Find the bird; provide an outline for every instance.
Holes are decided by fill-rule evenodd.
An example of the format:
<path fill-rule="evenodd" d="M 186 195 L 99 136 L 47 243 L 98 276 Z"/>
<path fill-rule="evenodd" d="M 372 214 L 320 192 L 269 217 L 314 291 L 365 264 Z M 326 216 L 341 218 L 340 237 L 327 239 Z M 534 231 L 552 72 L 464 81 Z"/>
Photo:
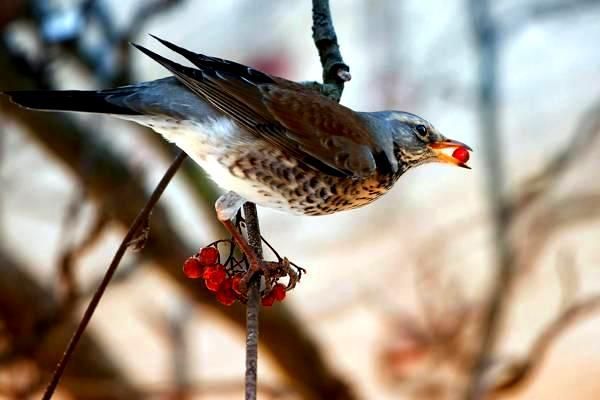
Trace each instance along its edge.
<path fill-rule="evenodd" d="M 49 111 L 68 111 L 106 114 L 147 126 L 188 154 L 225 192 L 215 203 L 217 217 L 231 233 L 247 256 L 254 271 L 261 269 L 260 261 L 231 222 L 245 201 L 297 215 L 320 216 L 365 206 L 389 191 L 397 180 L 408 170 L 425 163 L 438 162 L 469 168 L 464 157 L 458 158 L 446 153 L 447 148 L 473 150 L 462 142 L 446 138 L 427 120 L 409 112 L 395 111 L 359 112 L 344 106 L 309 86 L 265 73 L 236 62 L 196 53 L 165 40 L 151 35 L 165 47 L 189 61 L 193 66 L 182 65 L 137 44 L 132 45 L 168 70 L 172 76 L 155 80 L 104 90 L 91 91 L 61 90 L 3 92 L 15 103 L 25 108 Z"/>

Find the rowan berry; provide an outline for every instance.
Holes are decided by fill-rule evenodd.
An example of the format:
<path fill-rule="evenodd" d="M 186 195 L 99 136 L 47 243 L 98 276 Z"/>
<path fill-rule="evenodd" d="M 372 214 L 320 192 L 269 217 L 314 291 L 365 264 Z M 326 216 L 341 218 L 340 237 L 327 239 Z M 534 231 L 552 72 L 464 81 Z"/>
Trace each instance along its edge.
<path fill-rule="evenodd" d="M 200 250 L 198 257 L 201 263 L 206 266 L 211 265 L 213 265 L 217 263 L 219 258 L 219 252 L 217 248 L 213 247 L 205 247 Z"/>
<path fill-rule="evenodd" d="M 197 279 L 203 277 L 203 271 L 204 267 L 196 257 L 190 257 L 184 262 L 183 267 L 183 272 L 187 278 L 193 279 Z"/>

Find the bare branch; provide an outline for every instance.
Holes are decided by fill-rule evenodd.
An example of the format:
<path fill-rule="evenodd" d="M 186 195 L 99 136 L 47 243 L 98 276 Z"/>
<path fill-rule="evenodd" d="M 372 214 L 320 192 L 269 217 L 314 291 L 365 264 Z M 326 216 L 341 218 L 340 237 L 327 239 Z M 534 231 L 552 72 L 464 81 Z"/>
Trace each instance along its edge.
<path fill-rule="evenodd" d="M 542 364 L 554 342 L 568 329 L 572 327 L 576 322 L 585 316 L 595 312 L 600 311 L 600 296 L 595 296 L 588 299 L 580 301 L 572 305 L 563 312 L 552 322 L 545 328 L 543 332 L 539 335 L 530 349 L 528 357 L 516 363 L 510 369 L 513 373 L 501 381 L 495 382 L 488 382 L 491 386 L 486 390 L 490 394 L 496 394 L 515 389 L 523 388 Z"/>
<path fill-rule="evenodd" d="M 329 0 L 313 0 L 313 8 L 312 12 L 313 20 L 313 40 L 318 50 L 321 63 L 323 67 L 323 81 L 325 88 L 324 92 L 328 94 L 330 97 L 339 102 L 344 88 L 344 83 L 351 79 L 350 70 L 348 65 L 344 63 L 340 52 L 336 34 L 333 24 L 329 4 Z"/>
<path fill-rule="evenodd" d="M 260 281 L 256 279 L 250 283 L 248 291 L 248 299 L 246 307 L 246 361 L 245 384 L 245 396 L 246 400 L 255 400 L 257 393 L 257 371 L 258 359 L 259 313 L 261 296 L 260 295 Z M 256 207 L 253 203 L 248 202 L 244 204 L 244 215 L 248 240 L 249 245 L 252 247 L 258 257 L 262 260 L 262 243 L 259 224 Z"/>
<path fill-rule="evenodd" d="M 489 0 L 469 0 L 468 5 L 479 55 L 479 89 L 480 127 L 483 138 L 485 157 L 488 163 L 488 179 L 486 179 L 489 202 L 491 208 L 496 255 L 495 272 L 492 278 L 492 283 L 480 327 L 481 339 L 477 346 L 470 373 L 471 378 L 466 389 L 465 399 L 470 400 L 480 399 L 483 394 L 483 380 L 489 356 L 495 345 L 499 334 L 501 322 L 508 304 L 507 294 L 513 285 L 515 265 L 512 261 L 512 252 L 508 237 L 508 230 L 512 217 L 505 204 L 503 191 L 505 182 L 501 156 L 498 150 L 501 148 L 498 118 L 498 46 L 498 34 L 496 26 L 491 15 Z"/>
<path fill-rule="evenodd" d="M 344 87 L 344 83 L 351 79 L 348 66 L 343 62 L 333 24 L 328 0 L 313 0 L 313 7 L 312 11 L 313 19 L 313 39 L 318 50 L 323 70 L 323 86 L 319 89 L 324 93 L 339 103 Z M 246 400 L 252 400 L 256 398 L 258 327 L 258 320 L 260 301 L 259 282 L 251 282 L 248 293 L 248 299 L 246 311 L 246 363 L 245 392 Z M 256 207 L 253 203 L 245 203 L 244 208 L 244 215 L 246 222 L 248 241 L 258 256 L 262 260 L 262 244 Z"/>

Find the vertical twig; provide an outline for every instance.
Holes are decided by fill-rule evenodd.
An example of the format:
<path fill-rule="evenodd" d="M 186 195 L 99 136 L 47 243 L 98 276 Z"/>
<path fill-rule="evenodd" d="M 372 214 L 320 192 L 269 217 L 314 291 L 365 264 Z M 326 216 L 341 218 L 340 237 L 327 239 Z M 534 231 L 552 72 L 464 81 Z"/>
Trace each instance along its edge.
<path fill-rule="evenodd" d="M 331 86 L 330 90 L 326 90 L 331 98 L 339 102 L 344 88 L 344 83 L 351 79 L 348 65 L 344 63 L 340 52 L 336 34 L 333 24 L 329 4 L 329 0 L 313 0 L 313 8 L 312 10 L 313 22 L 312 30 L 313 34 L 313 40 L 318 50 L 320 59 L 323 69 L 323 81 L 324 85 Z"/>
<path fill-rule="evenodd" d="M 325 88 L 321 88 L 323 93 L 339 102 L 344 88 L 344 83 L 351 79 L 348 66 L 343 62 L 333 24 L 328 0 L 313 0 L 312 14 L 313 18 L 313 39 L 318 50 L 323 70 L 323 81 Z M 260 302 L 259 282 L 255 281 L 250 284 L 248 292 L 248 299 L 246 313 L 246 358 L 245 391 L 246 400 L 255 400 L 257 391 L 257 377 L 258 339 L 259 331 L 258 322 Z M 244 214 L 248 239 L 250 245 L 262 260 L 262 245 L 256 207 L 253 203 L 246 202 L 244 206 Z"/>
<path fill-rule="evenodd" d="M 246 309 L 246 361 L 245 384 L 245 400 L 255 400 L 257 395 L 257 375 L 258 353 L 259 322 L 260 296 L 260 280 L 255 280 L 251 281 L 248 290 L 248 299 Z M 244 205 L 244 215 L 246 226 L 246 231 L 249 245 L 253 248 L 259 258 L 262 259 L 262 246 L 260 230 L 256 207 L 254 203 L 246 202 Z"/>
<path fill-rule="evenodd" d="M 490 13 L 489 0 L 470 0 L 468 4 L 479 54 L 479 83 L 478 94 L 480 113 L 480 129 L 483 135 L 484 154 L 488 164 L 487 190 L 493 219 L 496 257 L 496 271 L 480 327 L 481 337 L 471 369 L 471 379 L 466 390 L 465 399 L 472 400 L 481 398 L 484 393 L 483 380 L 488 358 L 494 347 L 499 335 L 502 319 L 504 315 L 514 275 L 514 267 L 507 233 L 512 214 L 504 199 L 503 189 L 505 183 L 500 152 L 501 147 L 498 118 L 498 34 L 496 26 Z"/>

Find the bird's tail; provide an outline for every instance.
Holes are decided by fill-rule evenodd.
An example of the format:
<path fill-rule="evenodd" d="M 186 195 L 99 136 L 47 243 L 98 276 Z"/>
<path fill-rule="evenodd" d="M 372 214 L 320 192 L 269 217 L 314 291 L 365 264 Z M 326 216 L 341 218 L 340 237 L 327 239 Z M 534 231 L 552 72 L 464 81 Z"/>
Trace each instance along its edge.
<path fill-rule="evenodd" d="M 31 109 L 51 111 L 70 111 L 112 114 L 131 115 L 139 115 L 140 113 L 127 106 L 123 100 L 135 91 L 135 86 L 126 86 L 120 88 L 107 90 L 95 91 L 77 91 L 73 90 L 63 91 L 56 91 L 52 90 L 44 91 L 8 91 L 3 93 L 10 97 L 11 101 L 21 106 Z"/>

